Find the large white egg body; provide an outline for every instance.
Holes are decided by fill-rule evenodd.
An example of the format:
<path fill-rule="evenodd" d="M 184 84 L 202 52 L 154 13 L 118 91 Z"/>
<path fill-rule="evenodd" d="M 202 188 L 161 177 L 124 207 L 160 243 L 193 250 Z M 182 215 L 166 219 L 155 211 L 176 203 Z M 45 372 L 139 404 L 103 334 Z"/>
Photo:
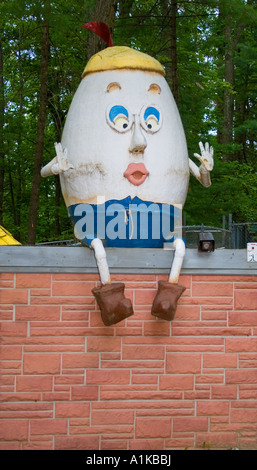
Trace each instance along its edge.
<path fill-rule="evenodd" d="M 68 113 L 62 137 L 62 146 L 67 149 L 69 162 L 73 165 L 72 169 L 60 175 L 62 190 L 67 207 L 81 203 L 97 203 L 99 197 L 106 200 L 120 200 L 128 196 L 141 198 L 141 200 L 183 206 L 187 195 L 189 176 L 189 163 L 185 135 L 177 107 L 169 87 L 164 77 L 158 73 L 140 70 L 126 70 L 110 70 L 87 74 L 82 80 L 75 94 Z M 111 120 L 111 109 L 119 107 L 127 110 L 127 125 L 116 129 Z M 144 113 L 149 108 L 157 109 L 159 113 L 158 130 L 154 132 L 148 128 Z M 130 164 L 142 164 L 147 172 L 146 177 L 137 179 L 124 176 Z"/>

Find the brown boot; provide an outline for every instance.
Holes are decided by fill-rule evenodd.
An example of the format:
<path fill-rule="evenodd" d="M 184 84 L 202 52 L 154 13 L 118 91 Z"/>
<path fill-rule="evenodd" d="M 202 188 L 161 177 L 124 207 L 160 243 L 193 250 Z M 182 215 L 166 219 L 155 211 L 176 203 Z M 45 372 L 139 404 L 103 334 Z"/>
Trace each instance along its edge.
<path fill-rule="evenodd" d="M 186 288 L 183 286 L 178 284 L 174 284 L 166 281 L 158 281 L 158 290 L 155 298 L 153 302 L 151 314 L 158 317 L 163 319 L 169 321 L 173 320 L 176 310 L 178 300 Z"/>
<path fill-rule="evenodd" d="M 92 292 L 96 299 L 101 312 L 103 323 L 107 326 L 117 323 L 134 314 L 133 309 L 130 299 L 125 298 L 124 294 L 124 290 L 125 286 L 124 283 L 111 283 L 92 289 Z"/>

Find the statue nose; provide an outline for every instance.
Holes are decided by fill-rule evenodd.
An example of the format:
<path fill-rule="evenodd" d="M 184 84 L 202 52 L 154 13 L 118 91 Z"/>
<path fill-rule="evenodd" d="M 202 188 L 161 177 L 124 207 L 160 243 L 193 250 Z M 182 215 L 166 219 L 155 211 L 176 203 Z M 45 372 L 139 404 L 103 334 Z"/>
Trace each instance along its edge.
<path fill-rule="evenodd" d="M 142 154 L 147 146 L 147 142 L 143 133 L 140 127 L 140 124 L 138 116 L 135 116 L 134 119 L 133 131 L 129 149 L 130 152 L 134 154 Z"/>

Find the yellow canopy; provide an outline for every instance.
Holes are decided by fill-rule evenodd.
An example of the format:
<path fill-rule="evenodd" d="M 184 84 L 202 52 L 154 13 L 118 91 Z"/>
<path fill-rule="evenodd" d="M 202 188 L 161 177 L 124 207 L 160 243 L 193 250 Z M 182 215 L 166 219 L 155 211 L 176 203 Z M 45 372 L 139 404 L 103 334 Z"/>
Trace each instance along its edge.
<path fill-rule="evenodd" d="M 11 234 L 1 226 L 0 227 L 0 245 L 20 245 L 20 242 L 19 242 L 13 238 Z"/>

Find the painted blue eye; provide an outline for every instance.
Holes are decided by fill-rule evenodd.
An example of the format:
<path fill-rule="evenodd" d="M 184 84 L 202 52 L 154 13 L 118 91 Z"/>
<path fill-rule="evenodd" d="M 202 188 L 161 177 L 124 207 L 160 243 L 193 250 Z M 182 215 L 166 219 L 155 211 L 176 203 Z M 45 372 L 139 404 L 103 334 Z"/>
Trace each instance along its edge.
<path fill-rule="evenodd" d="M 120 132 L 123 132 L 127 130 L 129 126 L 129 113 L 127 109 L 124 106 L 120 105 L 116 105 L 112 107 L 111 108 L 108 115 L 109 119 L 110 122 L 113 128 Z"/>
<path fill-rule="evenodd" d="M 116 105 L 112 107 L 109 112 L 109 118 L 111 122 L 114 122 L 115 118 L 117 118 L 118 115 L 123 115 L 128 118 L 129 116 L 128 112 L 126 108 L 120 105 Z"/>
<path fill-rule="evenodd" d="M 153 106 L 152 106 L 145 108 L 143 116 L 144 124 L 146 130 L 152 133 L 158 131 L 160 127 L 160 113 L 157 108 Z"/>
<path fill-rule="evenodd" d="M 160 117 L 160 112 L 154 107 L 149 107 L 147 108 L 146 109 L 144 113 L 144 117 L 145 121 L 146 121 L 148 117 L 152 115 L 152 116 L 156 116 L 155 117 L 159 123 Z"/>

